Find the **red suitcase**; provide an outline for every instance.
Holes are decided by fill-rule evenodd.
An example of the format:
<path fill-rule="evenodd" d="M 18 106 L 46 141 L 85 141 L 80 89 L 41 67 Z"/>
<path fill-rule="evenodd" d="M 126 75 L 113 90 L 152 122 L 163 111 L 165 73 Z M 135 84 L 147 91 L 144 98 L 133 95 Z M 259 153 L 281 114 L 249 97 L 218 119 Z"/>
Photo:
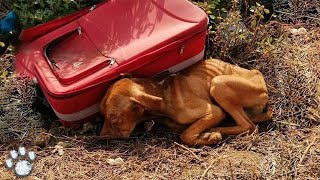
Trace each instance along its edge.
<path fill-rule="evenodd" d="M 48 101 L 56 114 L 65 125 L 69 125 L 77 123 L 82 123 L 95 118 L 99 112 L 99 103 L 111 82 L 124 72 L 130 72 L 136 77 L 149 77 L 164 72 L 174 73 L 203 59 L 206 34 L 207 18 L 205 12 L 186 0 L 111 0 L 104 3 L 95 9 L 79 18 L 32 41 L 22 45 L 16 58 L 17 73 L 32 76 L 36 78 Z"/>

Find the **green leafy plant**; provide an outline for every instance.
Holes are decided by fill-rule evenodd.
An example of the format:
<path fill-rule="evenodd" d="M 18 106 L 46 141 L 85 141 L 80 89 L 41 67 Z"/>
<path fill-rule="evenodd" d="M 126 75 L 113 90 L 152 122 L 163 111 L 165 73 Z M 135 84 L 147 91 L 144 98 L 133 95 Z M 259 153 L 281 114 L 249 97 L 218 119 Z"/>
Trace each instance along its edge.
<path fill-rule="evenodd" d="M 223 0 L 225 1 L 217 0 L 205 0 L 202 2 L 194 2 L 194 4 L 201 8 L 208 14 L 209 22 L 209 29 L 210 33 L 212 30 L 214 33 L 215 28 L 227 14 L 227 10 L 230 4 L 230 0 Z"/>
<path fill-rule="evenodd" d="M 254 56 L 256 56 L 258 52 L 261 45 L 263 30 L 264 25 L 262 21 L 264 19 L 264 15 L 271 13 L 264 6 L 258 3 L 250 8 L 251 14 L 243 18 L 241 14 L 239 2 L 233 1 L 231 8 L 224 19 L 216 26 L 215 31 L 208 34 L 209 41 L 210 47 L 207 51 L 207 55 L 220 58 L 220 59 L 231 60 L 242 58 L 248 60 Z M 271 41 L 270 40 L 265 40 L 266 43 Z"/>
<path fill-rule="evenodd" d="M 18 13 L 18 17 L 20 18 L 21 24 L 23 29 L 29 28 L 36 25 L 44 23 L 62 16 L 72 13 L 101 1 L 97 0 L 90 1 L 84 0 L 44 0 L 46 1 L 40 0 L 11 0 L 13 5 L 14 10 Z"/>
<path fill-rule="evenodd" d="M 216 33 L 216 29 L 217 27 L 227 15 L 227 10 L 230 5 L 230 0 L 223 0 L 225 1 L 217 0 L 204 0 L 200 2 L 196 1 L 193 1 L 193 3 L 202 9 L 207 13 L 208 17 L 208 23 L 209 21 L 208 27 L 206 45 L 206 56 L 211 56 L 212 52 L 210 47 L 213 45 L 214 37 Z"/>

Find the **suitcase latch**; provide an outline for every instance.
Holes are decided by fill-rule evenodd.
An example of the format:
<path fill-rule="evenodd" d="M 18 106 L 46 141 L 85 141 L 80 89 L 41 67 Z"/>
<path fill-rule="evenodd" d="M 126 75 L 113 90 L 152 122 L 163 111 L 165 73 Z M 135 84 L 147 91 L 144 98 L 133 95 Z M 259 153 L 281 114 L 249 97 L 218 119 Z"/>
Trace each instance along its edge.
<path fill-rule="evenodd" d="M 109 58 L 110 63 L 109 64 L 110 68 L 111 67 L 115 64 L 116 60 L 113 58 Z"/>
<path fill-rule="evenodd" d="M 93 5 L 89 10 L 89 12 L 93 11 L 96 7 L 96 5 Z"/>
<path fill-rule="evenodd" d="M 180 55 L 182 55 L 184 53 L 185 45 L 182 45 L 180 49 Z"/>

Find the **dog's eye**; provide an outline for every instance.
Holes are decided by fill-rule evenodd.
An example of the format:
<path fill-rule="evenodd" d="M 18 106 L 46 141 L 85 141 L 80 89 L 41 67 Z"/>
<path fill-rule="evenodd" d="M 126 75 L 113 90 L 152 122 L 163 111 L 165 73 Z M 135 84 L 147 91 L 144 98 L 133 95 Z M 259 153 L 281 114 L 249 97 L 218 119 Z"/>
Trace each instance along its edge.
<path fill-rule="evenodd" d="M 109 117 L 109 119 L 112 125 L 113 124 L 119 124 L 119 120 L 115 115 L 111 114 Z"/>

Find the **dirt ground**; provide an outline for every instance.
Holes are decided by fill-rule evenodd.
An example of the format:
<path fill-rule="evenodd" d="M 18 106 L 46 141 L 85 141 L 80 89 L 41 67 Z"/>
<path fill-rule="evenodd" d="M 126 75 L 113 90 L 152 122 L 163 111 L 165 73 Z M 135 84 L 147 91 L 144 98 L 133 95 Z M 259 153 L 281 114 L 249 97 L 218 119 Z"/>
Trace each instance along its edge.
<path fill-rule="evenodd" d="M 227 137 L 216 146 L 190 147 L 185 146 L 180 143 L 178 134 L 170 132 L 157 125 L 151 131 L 146 132 L 143 127 L 138 127 L 130 139 L 101 140 L 93 138 L 99 132 L 100 124 L 72 129 L 62 128 L 48 116 L 44 116 L 34 111 L 28 111 L 32 106 L 36 93 L 30 81 L 23 79 L 16 78 L 12 75 L 6 75 L 1 82 L 1 94 L 0 99 L 3 107 L 0 118 L 0 179 L 16 179 L 15 174 L 4 167 L 4 162 L 9 156 L 9 150 L 24 145 L 30 150 L 34 150 L 38 156 L 33 168 L 32 175 L 26 179 L 84 179 L 226 179 L 320 179 L 320 59 L 320 28 L 316 26 L 309 26 L 303 23 L 287 24 L 276 22 L 269 24 L 280 34 L 263 49 L 263 55 L 249 66 L 259 69 L 265 76 L 270 95 L 270 105 L 273 111 L 273 118 L 271 122 L 260 124 L 257 131 L 250 135 L 244 134 L 234 137 Z M 9 55 L 1 59 L 2 73 L 14 70 L 12 65 L 14 56 Z M 110 165 L 110 159 L 120 158 L 124 161 L 116 165 Z M 292 29 L 298 29 L 303 27 L 307 30 L 300 34 L 293 33 Z"/>

